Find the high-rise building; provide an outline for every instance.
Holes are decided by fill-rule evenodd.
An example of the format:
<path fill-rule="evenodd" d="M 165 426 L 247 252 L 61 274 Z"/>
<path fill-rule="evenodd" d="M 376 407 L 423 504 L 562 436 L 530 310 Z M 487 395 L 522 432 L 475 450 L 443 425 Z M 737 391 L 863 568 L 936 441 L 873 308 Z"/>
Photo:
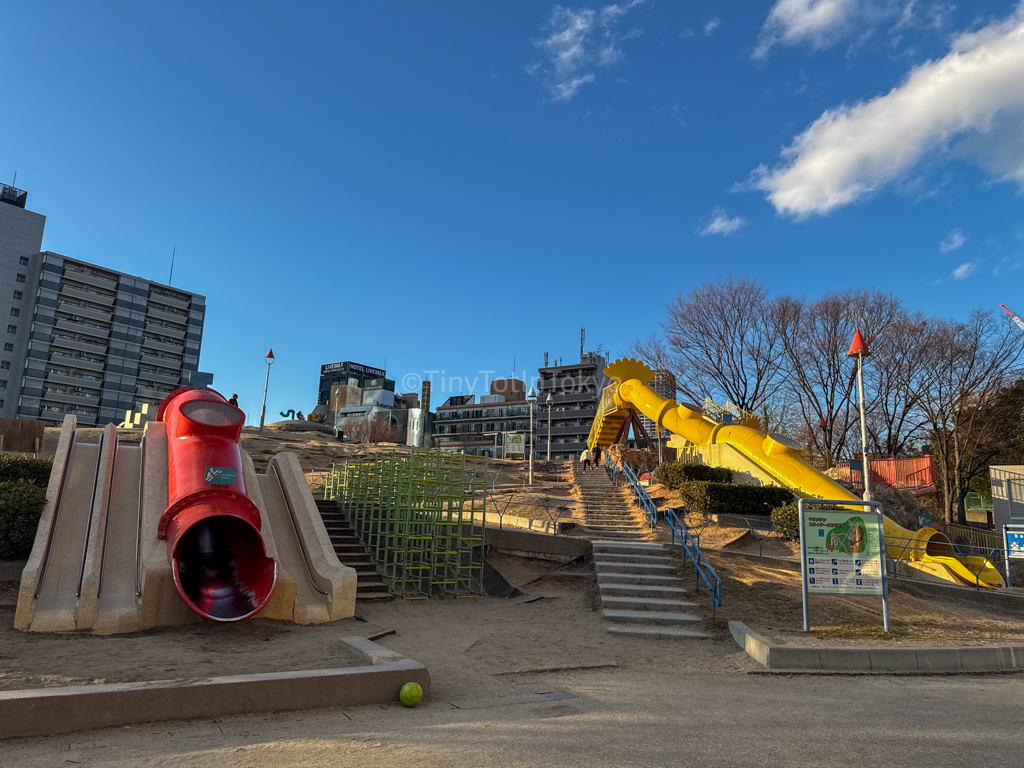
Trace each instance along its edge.
<path fill-rule="evenodd" d="M 41 249 L 45 216 L 26 210 L 27 192 L 0 184 L 0 312 L 3 347 L 0 356 L 0 416 L 61 421 L 65 414 L 75 414 L 83 425 L 122 421 L 126 412 L 144 404 L 154 405 L 179 386 L 197 382 L 206 297 Z"/>
<path fill-rule="evenodd" d="M 677 400 L 676 379 L 673 373 L 666 369 L 656 369 L 654 379 L 646 385 L 655 392 L 665 398 L 672 401 Z M 640 415 L 641 423 L 652 440 L 657 441 L 658 437 L 656 424 L 646 416 Z M 662 433 L 662 441 L 666 444 L 671 433 Z"/>
<path fill-rule="evenodd" d="M 322 365 L 319 381 L 317 405 L 330 405 L 332 388 L 339 385 L 357 387 L 361 390 L 370 381 L 376 379 L 386 379 L 386 370 L 348 361 Z M 394 392 L 394 382 L 391 382 L 391 391 Z"/>

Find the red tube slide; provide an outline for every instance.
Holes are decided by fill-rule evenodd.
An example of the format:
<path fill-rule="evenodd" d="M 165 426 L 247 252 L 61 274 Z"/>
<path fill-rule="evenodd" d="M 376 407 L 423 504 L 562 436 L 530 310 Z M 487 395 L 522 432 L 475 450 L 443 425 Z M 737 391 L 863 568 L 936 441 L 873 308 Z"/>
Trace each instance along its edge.
<path fill-rule="evenodd" d="M 168 443 L 168 506 L 160 519 L 158 536 L 167 540 L 169 560 L 178 592 L 189 607 L 203 618 L 221 622 L 238 621 L 255 615 L 269 602 L 277 584 L 278 560 L 267 556 L 261 530 L 260 511 L 246 493 L 239 442 L 245 414 L 227 402 L 219 392 L 184 387 L 170 394 L 161 404 L 156 420 L 166 422 Z"/>

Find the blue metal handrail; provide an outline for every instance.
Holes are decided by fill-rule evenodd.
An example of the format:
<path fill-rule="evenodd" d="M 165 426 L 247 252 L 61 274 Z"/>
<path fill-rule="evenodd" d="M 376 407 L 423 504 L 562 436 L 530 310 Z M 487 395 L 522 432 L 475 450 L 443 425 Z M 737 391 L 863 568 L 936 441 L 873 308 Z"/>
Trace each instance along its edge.
<path fill-rule="evenodd" d="M 689 534 L 685 526 L 681 522 L 673 508 L 669 508 L 663 511 L 664 520 L 672 534 L 672 544 L 678 537 L 683 553 L 684 565 L 688 558 L 694 563 L 695 579 L 698 585 L 702 582 L 708 587 L 711 596 L 712 608 L 712 613 L 714 617 L 716 608 L 722 605 L 722 583 L 720 578 Z"/>
<path fill-rule="evenodd" d="M 708 587 L 711 597 L 713 617 L 717 608 L 722 605 L 722 582 L 716 571 L 706 559 L 698 545 L 691 536 L 673 508 L 669 508 L 660 513 L 671 533 L 673 546 L 678 540 L 682 549 L 684 565 L 688 560 L 693 562 L 695 573 L 695 580 L 698 585 L 702 582 Z M 631 468 L 625 464 L 620 467 L 613 461 L 609 461 L 607 465 L 614 481 L 618 482 L 620 477 L 625 477 L 637 503 L 644 511 L 653 530 L 659 522 L 659 510 Z"/>

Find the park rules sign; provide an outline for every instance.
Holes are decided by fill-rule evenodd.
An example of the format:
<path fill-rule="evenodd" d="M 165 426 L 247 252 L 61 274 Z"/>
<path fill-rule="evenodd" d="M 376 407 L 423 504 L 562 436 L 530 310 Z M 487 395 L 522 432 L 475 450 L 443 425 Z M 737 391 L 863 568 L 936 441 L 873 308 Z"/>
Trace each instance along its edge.
<path fill-rule="evenodd" d="M 882 572 L 884 566 L 881 548 L 880 515 L 867 511 L 863 512 L 805 509 L 803 516 L 801 535 L 803 539 L 805 580 L 808 592 L 822 594 L 882 595 L 884 591 Z"/>

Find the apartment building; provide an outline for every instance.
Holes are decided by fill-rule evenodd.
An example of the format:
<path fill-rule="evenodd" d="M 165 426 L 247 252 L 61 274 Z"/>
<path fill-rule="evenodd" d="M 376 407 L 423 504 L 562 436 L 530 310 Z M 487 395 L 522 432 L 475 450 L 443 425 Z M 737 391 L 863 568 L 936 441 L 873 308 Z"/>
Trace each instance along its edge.
<path fill-rule="evenodd" d="M 555 460 L 567 460 L 577 458 L 584 449 L 603 389 L 611 382 L 603 371 L 608 363 L 603 356 L 595 352 L 582 353 L 579 362 L 542 367 L 538 369 L 537 400 L 534 411 L 535 422 L 534 437 L 535 457 L 543 459 L 548 456 L 548 441 L 550 433 L 550 459 Z"/>
<path fill-rule="evenodd" d="M 530 407 L 526 399 L 525 383 L 517 379 L 499 379 L 490 383 L 490 394 L 481 396 L 478 403 L 475 395 L 463 395 L 450 397 L 445 404 L 437 408 L 433 423 L 433 440 L 435 448 L 448 451 L 460 451 L 474 455 L 501 457 L 506 451 L 506 438 L 507 434 L 528 435 Z"/>
<path fill-rule="evenodd" d="M 0 311 L 7 319 L 3 350 L 0 354 L 0 415 L 59 421 L 67 414 L 75 414 L 83 425 L 119 422 L 127 411 L 143 404 L 155 405 L 177 387 L 196 382 L 206 305 L 203 296 L 41 249 L 44 217 L 25 209 L 27 192 L 0 187 Z"/>

